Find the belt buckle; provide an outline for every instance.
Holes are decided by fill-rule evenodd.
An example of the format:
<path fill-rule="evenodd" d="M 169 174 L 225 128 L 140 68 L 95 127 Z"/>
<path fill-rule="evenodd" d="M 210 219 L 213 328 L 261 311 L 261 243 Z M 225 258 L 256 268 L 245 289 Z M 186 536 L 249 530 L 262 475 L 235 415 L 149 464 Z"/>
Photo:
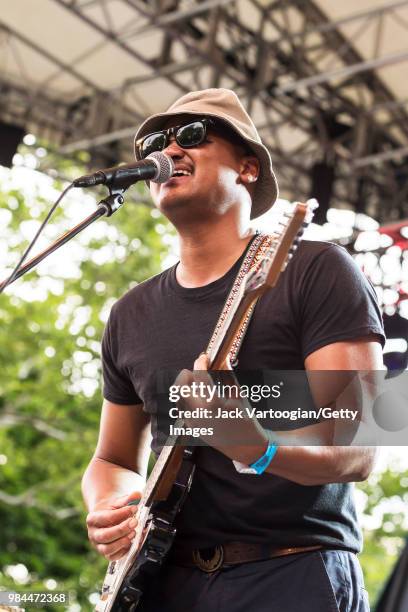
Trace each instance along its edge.
<path fill-rule="evenodd" d="M 192 556 L 194 564 L 202 571 L 206 573 L 211 573 L 216 571 L 223 565 L 224 557 L 224 548 L 220 545 L 214 547 L 214 552 L 213 556 L 209 559 L 203 559 L 198 548 L 192 551 Z"/>

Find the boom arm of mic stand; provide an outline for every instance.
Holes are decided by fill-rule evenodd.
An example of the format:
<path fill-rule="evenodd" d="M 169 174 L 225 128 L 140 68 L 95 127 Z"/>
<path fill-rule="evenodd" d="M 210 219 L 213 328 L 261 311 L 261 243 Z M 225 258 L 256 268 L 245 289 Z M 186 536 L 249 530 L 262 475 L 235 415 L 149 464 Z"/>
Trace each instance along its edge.
<path fill-rule="evenodd" d="M 33 268 L 50 254 L 65 244 L 100 217 L 105 216 L 109 217 L 124 204 L 123 190 L 118 192 L 112 193 L 98 203 L 98 208 L 90 215 L 77 225 L 58 238 L 49 246 L 22 266 L 12 278 L 7 278 L 0 283 L 0 294 L 4 288 L 22 276 Z"/>

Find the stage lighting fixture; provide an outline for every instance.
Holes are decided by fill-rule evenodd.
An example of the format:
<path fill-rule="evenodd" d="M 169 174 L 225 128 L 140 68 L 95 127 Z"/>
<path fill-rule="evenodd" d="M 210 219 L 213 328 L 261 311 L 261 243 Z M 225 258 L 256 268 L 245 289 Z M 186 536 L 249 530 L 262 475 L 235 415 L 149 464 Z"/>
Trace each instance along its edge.
<path fill-rule="evenodd" d="M 314 222 L 318 224 L 322 224 L 326 222 L 326 218 L 327 212 L 330 207 L 330 203 L 333 191 L 335 176 L 335 170 L 334 166 L 324 161 L 322 161 L 314 164 L 311 170 L 311 186 L 310 197 L 316 198 L 319 203 L 319 207 L 316 212 L 314 218 Z"/>

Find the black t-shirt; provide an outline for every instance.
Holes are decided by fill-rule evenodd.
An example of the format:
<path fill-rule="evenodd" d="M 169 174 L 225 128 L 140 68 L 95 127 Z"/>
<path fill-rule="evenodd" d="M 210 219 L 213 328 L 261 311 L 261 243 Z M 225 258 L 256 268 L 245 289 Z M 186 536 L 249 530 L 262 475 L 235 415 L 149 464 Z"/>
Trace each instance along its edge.
<path fill-rule="evenodd" d="M 192 546 L 202 547 L 233 540 L 288 546 L 320 544 L 358 552 L 361 548 L 361 535 L 357 522 L 353 497 L 353 484 L 338 483 L 315 486 L 304 486 L 268 473 L 258 476 L 239 474 L 231 460 L 210 447 L 198 447 L 196 451 L 196 469 L 192 487 L 178 519 L 178 537 Z M 239 369 L 302 370 L 307 356 L 318 349 L 333 342 L 374 335 L 384 344 L 382 321 L 374 290 L 345 249 L 331 243 L 304 240 L 274 288 L 259 300 L 239 354 Z M 192 369 L 194 361 L 206 347 L 242 260 L 243 255 L 223 277 L 204 287 L 184 288 L 177 283 L 175 266 L 133 288 L 113 306 L 102 342 L 104 398 L 118 404 L 143 404 L 147 413 L 156 414 L 157 372 L 168 369 Z M 161 449 L 152 419 L 153 449 L 156 453 Z"/>

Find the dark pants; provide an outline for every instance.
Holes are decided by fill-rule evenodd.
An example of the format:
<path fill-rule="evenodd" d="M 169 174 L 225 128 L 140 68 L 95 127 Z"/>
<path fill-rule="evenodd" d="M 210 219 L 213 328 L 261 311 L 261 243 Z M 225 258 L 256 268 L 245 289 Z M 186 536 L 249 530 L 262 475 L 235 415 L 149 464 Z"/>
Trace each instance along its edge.
<path fill-rule="evenodd" d="M 368 594 L 365 590 L 361 567 L 355 554 L 338 550 L 325 550 L 304 553 L 237 565 L 208 575 L 199 569 L 183 567 L 171 564 L 164 567 L 160 577 L 146 595 L 139 612 L 369 612 Z"/>

